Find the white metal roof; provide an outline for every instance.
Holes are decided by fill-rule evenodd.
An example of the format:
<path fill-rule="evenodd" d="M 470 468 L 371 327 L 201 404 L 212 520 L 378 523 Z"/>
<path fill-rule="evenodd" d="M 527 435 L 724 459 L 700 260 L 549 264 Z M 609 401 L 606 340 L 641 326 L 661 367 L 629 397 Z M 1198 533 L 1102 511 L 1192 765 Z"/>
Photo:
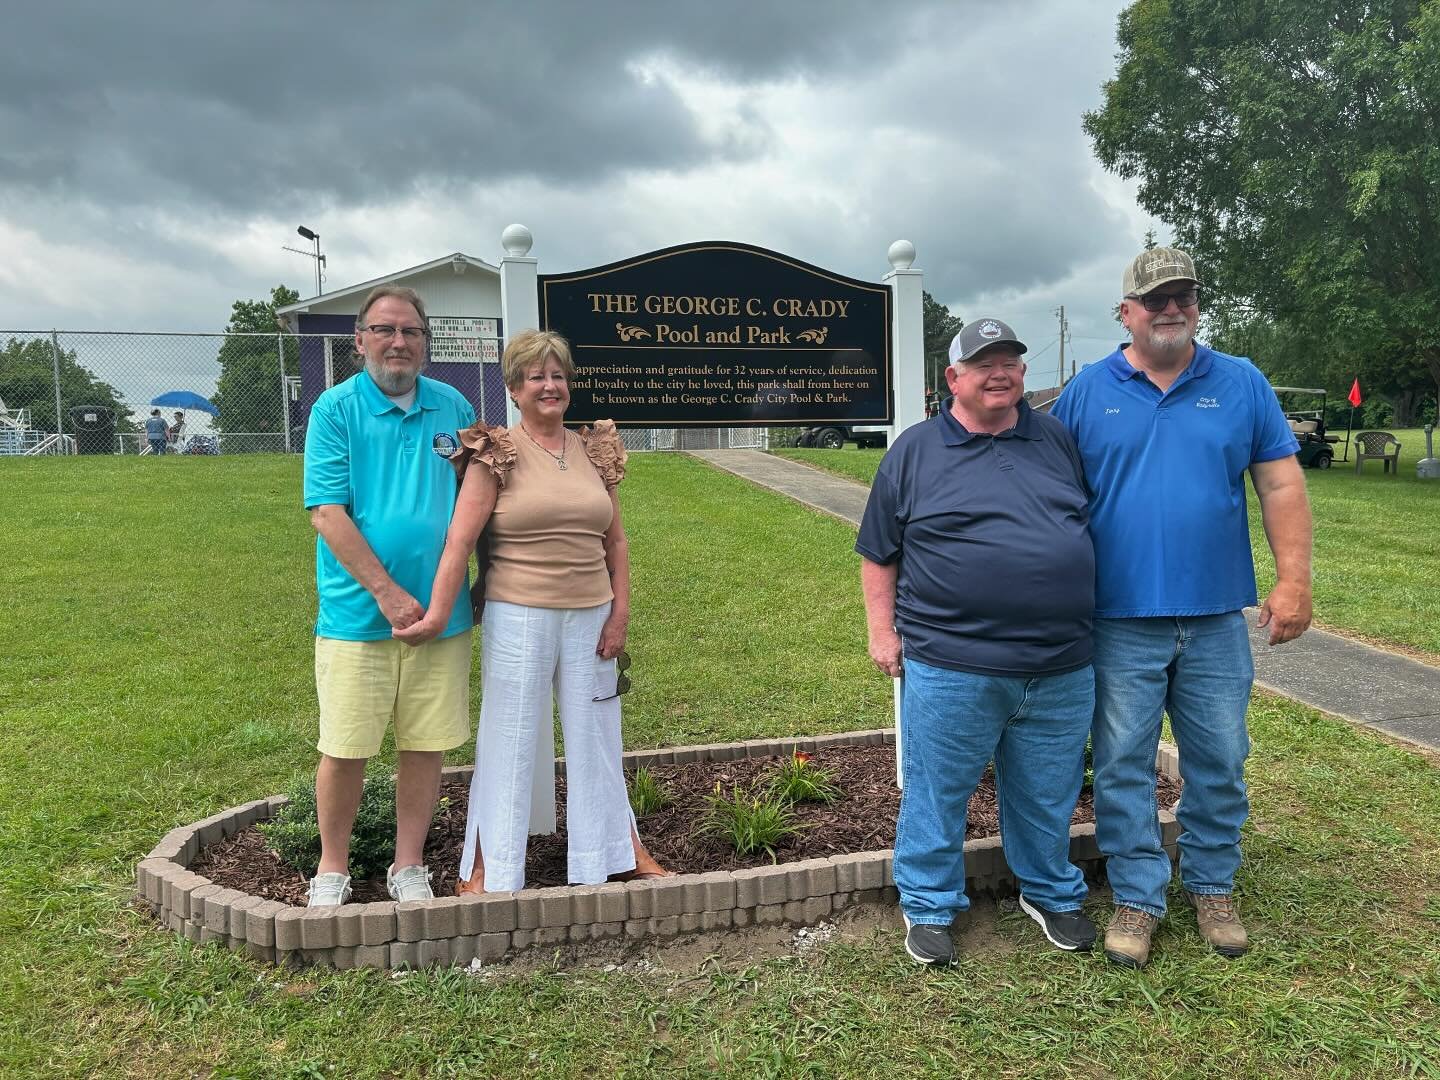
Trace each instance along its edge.
<path fill-rule="evenodd" d="M 457 251 L 428 262 L 327 293 L 305 299 L 276 309 L 277 316 L 288 323 L 287 315 L 305 313 L 315 306 L 356 294 L 363 296 L 371 289 L 381 284 L 399 282 L 447 266 L 454 266 L 458 263 L 498 276 L 499 268 L 480 259 Z"/>

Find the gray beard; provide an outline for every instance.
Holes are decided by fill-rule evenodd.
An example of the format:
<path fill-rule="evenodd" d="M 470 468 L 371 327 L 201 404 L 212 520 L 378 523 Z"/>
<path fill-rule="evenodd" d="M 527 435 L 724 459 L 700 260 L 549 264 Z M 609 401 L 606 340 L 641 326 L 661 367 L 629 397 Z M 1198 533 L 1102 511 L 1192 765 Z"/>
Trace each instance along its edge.
<path fill-rule="evenodd" d="M 396 396 L 408 393 L 416 384 L 418 374 L 410 375 L 390 371 L 383 368 L 381 364 L 367 357 L 366 362 L 366 371 L 379 388 L 387 395 Z"/>
<path fill-rule="evenodd" d="M 1153 331 L 1149 336 L 1148 347 L 1153 352 L 1183 351 L 1189 348 L 1193 342 L 1193 335 L 1187 331 L 1174 335 L 1165 334 Z"/>

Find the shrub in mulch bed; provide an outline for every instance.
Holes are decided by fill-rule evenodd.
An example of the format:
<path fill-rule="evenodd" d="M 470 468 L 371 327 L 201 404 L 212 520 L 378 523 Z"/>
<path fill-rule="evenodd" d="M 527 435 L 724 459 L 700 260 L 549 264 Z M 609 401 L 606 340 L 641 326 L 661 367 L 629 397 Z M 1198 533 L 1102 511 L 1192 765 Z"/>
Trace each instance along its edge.
<path fill-rule="evenodd" d="M 893 746 L 848 746 L 824 749 L 814 755 L 814 763 L 826 769 L 841 794 L 834 803 L 798 803 L 792 808 L 803 829 L 776 846 L 776 860 L 783 862 L 892 848 L 900 794 L 896 786 Z M 762 787 L 786 756 L 648 767 L 673 800 L 667 807 L 639 819 L 640 837 L 661 864 L 674 871 L 689 873 L 732 870 L 771 863 L 764 853 L 742 857 L 721 837 L 701 834 L 699 827 L 718 782 L 724 789 Z M 305 904 L 306 880 L 267 849 L 260 833 L 252 827 L 201 852 L 190 868 L 220 885 L 294 905 Z M 469 780 L 445 779 L 440 795 L 449 799 L 430 830 L 425 857 L 434 874 L 433 885 L 437 896 L 452 894 L 463 839 Z M 565 779 L 557 777 L 558 832 L 529 839 L 526 877 L 527 888 L 566 885 Z M 967 840 L 998 832 L 993 777 L 988 771 L 968 806 Z M 380 878 L 354 882 L 354 902 L 387 900 L 382 873 Z M 1158 802 L 1168 806 L 1179 796 L 1180 781 L 1160 775 Z M 1093 822 L 1093 805 L 1089 789 L 1083 791 L 1072 822 Z"/>

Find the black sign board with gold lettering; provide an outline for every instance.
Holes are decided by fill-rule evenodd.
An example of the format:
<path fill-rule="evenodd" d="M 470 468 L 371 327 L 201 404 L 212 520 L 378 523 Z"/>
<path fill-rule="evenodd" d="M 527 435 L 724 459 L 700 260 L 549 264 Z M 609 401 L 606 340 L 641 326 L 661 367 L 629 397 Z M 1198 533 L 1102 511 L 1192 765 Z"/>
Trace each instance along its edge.
<path fill-rule="evenodd" d="M 668 248 L 575 273 L 539 276 L 539 324 L 569 339 L 577 370 L 566 420 L 584 422 L 610 417 L 620 424 L 654 427 L 689 425 L 719 426 L 842 423 L 888 423 L 892 420 L 890 288 L 852 279 L 763 248 L 732 242 L 704 242 Z"/>

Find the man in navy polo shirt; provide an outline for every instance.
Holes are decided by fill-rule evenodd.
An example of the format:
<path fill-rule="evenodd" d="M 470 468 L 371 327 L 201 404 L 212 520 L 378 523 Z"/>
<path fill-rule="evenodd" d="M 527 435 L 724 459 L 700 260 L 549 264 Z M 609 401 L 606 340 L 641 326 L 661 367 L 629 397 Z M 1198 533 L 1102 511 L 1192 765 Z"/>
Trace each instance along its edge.
<path fill-rule="evenodd" d="M 316 793 L 322 851 L 318 872 L 310 885 L 309 906 L 342 905 L 350 894 L 349 838 L 361 796 L 366 761 L 377 752 L 393 720 L 398 756 L 395 860 L 387 872 L 387 889 L 395 900 L 429 899 L 433 894 L 422 853 L 440 782 L 443 753 L 469 739 L 468 685 L 472 617 L 469 603 L 455 604 L 449 622 L 434 639 L 412 645 L 393 636 L 424 617 L 459 488 L 450 459 L 458 448 L 457 431 L 473 424 L 476 414 L 460 392 L 421 375 L 429 333 L 423 303 L 412 289 L 380 285 L 369 294 L 356 321 L 356 347 L 365 360 L 365 370 L 322 394 L 309 413 L 305 454 L 304 500 L 317 534 L 316 681 L 320 712 Z"/>
<path fill-rule="evenodd" d="M 1091 492 L 1091 528 L 1097 559 L 1095 642 L 1096 710 L 1093 732 L 1097 842 L 1106 856 L 1116 908 L 1105 937 L 1105 954 L 1115 963 L 1138 968 L 1147 962 L 1154 928 L 1165 912 L 1171 866 L 1162 848 L 1156 809 L 1154 764 L 1163 712 L 1169 712 L 1185 789 L 1178 809 L 1181 881 L 1202 935 L 1223 956 L 1243 954 L 1249 943 L 1232 898 L 1241 827 L 1249 812 L 1243 768 L 1250 745 L 1245 721 L 1254 669 L 1242 609 L 1257 602 L 1243 475 L 1250 472 L 1278 576 L 1258 615 L 1272 645 L 1298 637 L 1311 623 L 1310 518 L 1303 476 L 1294 455 L 1299 448 L 1267 380 L 1250 362 L 1194 343 L 1200 285 L 1191 258 L 1178 249 L 1158 248 L 1137 255 L 1123 275 L 1120 317 L 1133 339 L 1071 380 L 1052 412 L 1076 437 Z"/>
<path fill-rule="evenodd" d="M 1083 752 L 1093 708 L 1091 653 L 1094 564 L 1083 475 L 1077 450 L 1061 425 L 1023 401 L 1024 343 L 999 319 L 983 318 L 963 328 L 951 343 L 946 379 L 951 395 L 935 416 L 903 432 L 881 462 L 857 538 L 872 660 L 892 678 L 904 670 L 902 764 L 904 783 L 895 844 L 894 876 L 907 926 L 906 950 L 920 964 L 948 964 L 954 959 L 949 927 L 956 913 L 968 909 L 963 852 L 968 801 L 993 756 L 1004 853 L 1022 888 L 1020 904 L 1055 946 L 1069 950 L 1092 948 L 1096 929 L 1080 910 L 1087 891 L 1081 871 L 1068 861 L 1069 827 L 1083 777 Z"/>

